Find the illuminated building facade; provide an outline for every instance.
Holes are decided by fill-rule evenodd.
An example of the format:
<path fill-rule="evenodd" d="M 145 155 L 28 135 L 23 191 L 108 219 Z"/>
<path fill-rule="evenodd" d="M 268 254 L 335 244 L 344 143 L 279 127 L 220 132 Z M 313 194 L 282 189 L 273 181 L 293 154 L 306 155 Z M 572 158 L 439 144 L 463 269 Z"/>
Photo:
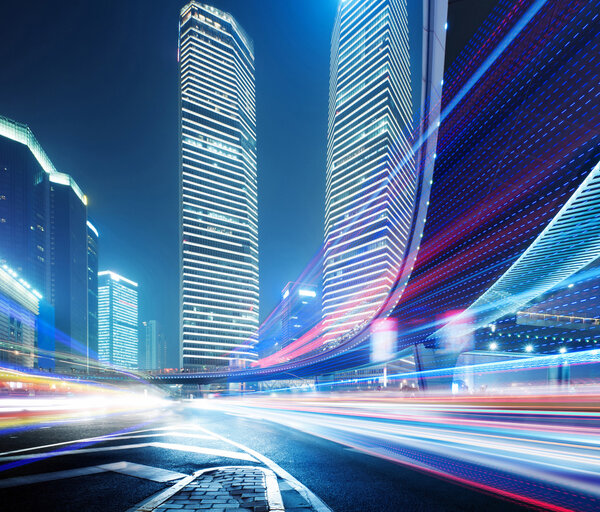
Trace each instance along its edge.
<path fill-rule="evenodd" d="M 159 363 L 159 349 L 160 351 L 158 325 L 156 320 L 151 320 L 142 322 L 140 332 L 139 355 L 139 369 L 150 370 L 155 370 L 160 368 Z"/>
<path fill-rule="evenodd" d="M 600 152 L 596 128 L 600 120 L 600 104 L 591 100 L 600 94 L 597 13 L 591 3 L 572 4 L 565 11 L 558 0 L 518 5 L 502 1 L 446 73 L 439 140 L 427 219 L 415 268 L 394 314 L 401 328 L 400 346 L 416 345 L 420 369 L 454 365 L 458 354 L 473 350 L 525 351 L 531 343 L 537 352 L 558 353 L 565 341 L 530 325 L 522 312 L 598 255 L 600 233 L 597 228 L 598 187 Z M 566 299 L 556 311 L 571 310 Z M 581 311 L 581 317 L 592 318 L 590 312 Z"/>
<path fill-rule="evenodd" d="M 99 330 L 98 341 L 99 349 L 99 361 L 123 368 L 134 369 L 138 367 L 138 284 L 111 271 L 100 271 L 98 275 L 98 320 Z"/>
<path fill-rule="evenodd" d="M 283 348 L 296 340 L 306 333 L 320 321 L 321 313 L 321 301 L 318 286 L 306 283 L 288 283 L 284 288 L 282 292 L 281 307 L 281 340 L 279 348 Z"/>
<path fill-rule="evenodd" d="M 88 293 L 88 360 L 98 360 L 98 249 L 99 235 L 97 230 L 89 220 L 87 223 L 87 271 Z"/>
<path fill-rule="evenodd" d="M 326 187 L 325 246 L 323 288 L 323 322 L 327 337 L 336 338 L 365 323 L 383 303 L 394 284 L 400 263 L 404 259 L 414 210 L 415 192 L 417 184 L 414 159 L 411 152 L 411 139 L 413 111 L 406 0 L 349 0 L 340 3 L 332 37 Z"/>
<path fill-rule="evenodd" d="M 231 365 L 242 366 L 256 359 L 253 349 L 258 325 L 259 289 L 255 90 L 253 44 L 232 16 L 207 5 L 191 2 L 181 10 L 179 48 L 181 100 L 180 235 L 181 258 L 180 263 L 180 331 L 183 367 L 199 369 Z"/>
<path fill-rule="evenodd" d="M 11 365 L 30 368 L 36 367 L 53 368 L 52 352 L 54 340 L 53 309 L 43 301 L 40 293 L 35 290 L 11 268 L 5 264 L 0 267 L 0 361 Z M 45 357 L 39 359 L 35 356 L 40 347 Z"/>
<path fill-rule="evenodd" d="M 87 199 L 71 177 L 57 170 L 36 139 L 28 126 L 0 116 L 0 262 L 15 270 L 53 306 L 55 312 L 56 338 L 56 350 L 64 354 L 66 359 L 57 358 L 57 365 L 72 367 L 72 358 L 87 358 Z"/>
<path fill-rule="evenodd" d="M 72 358 L 78 359 L 77 366 L 83 368 L 87 366 L 88 348 L 87 344 L 88 326 L 88 266 L 87 262 L 88 250 L 88 229 L 86 223 L 86 207 L 71 185 L 70 180 L 56 181 L 50 183 L 50 277 L 50 299 L 55 308 L 56 350 L 67 357 L 57 357 L 57 367 L 72 368 L 73 364 Z"/>

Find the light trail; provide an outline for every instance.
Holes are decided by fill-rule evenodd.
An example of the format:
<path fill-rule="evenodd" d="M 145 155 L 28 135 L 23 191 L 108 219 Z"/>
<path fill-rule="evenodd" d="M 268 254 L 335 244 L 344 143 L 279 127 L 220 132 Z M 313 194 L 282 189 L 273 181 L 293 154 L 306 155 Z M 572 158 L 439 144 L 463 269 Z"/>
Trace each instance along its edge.
<path fill-rule="evenodd" d="M 409 398 L 396 394 L 316 394 L 307 394 L 197 401 L 194 405 L 200 408 L 212 408 L 236 415 L 271 421 L 428 473 L 505 497 L 533 507 L 559 511 L 593 511 L 600 507 L 600 409 L 597 395 L 557 395 L 505 397 L 475 397 L 455 398 L 433 397 Z"/>

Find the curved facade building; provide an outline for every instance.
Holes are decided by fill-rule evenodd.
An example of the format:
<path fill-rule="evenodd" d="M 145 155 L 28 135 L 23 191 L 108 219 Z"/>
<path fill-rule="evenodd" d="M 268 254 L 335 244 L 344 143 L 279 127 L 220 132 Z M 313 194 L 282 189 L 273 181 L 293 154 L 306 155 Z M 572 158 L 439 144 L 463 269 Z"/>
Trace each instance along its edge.
<path fill-rule="evenodd" d="M 182 9 L 180 20 L 181 149 L 180 187 L 181 281 L 180 286 L 182 366 L 199 370 L 225 366 L 243 366 L 257 358 L 252 349 L 256 341 L 259 299 L 258 276 L 258 225 L 254 57 L 252 43 L 231 15 L 206 5 L 191 2 Z"/>
<path fill-rule="evenodd" d="M 589 262 L 600 237 L 596 218 L 590 217 L 596 207 L 591 173 L 600 159 L 597 129 L 600 117 L 598 68 L 600 70 L 598 2 L 573 2 L 565 9 L 560 1 L 514 3 L 502 1 L 446 74 L 436 163 L 425 230 L 413 273 L 394 313 L 400 329 L 400 347 L 418 345 L 417 358 L 421 368 L 452 366 L 460 352 L 486 349 L 500 328 L 489 323 L 515 323 L 515 313 Z M 513 333 L 516 348 L 522 352 L 525 342 Z M 543 350 L 558 351 L 558 345 L 552 340 Z"/>
<path fill-rule="evenodd" d="M 400 262 L 404 260 L 413 214 L 417 179 L 411 145 L 413 106 L 409 49 L 408 20 L 405 0 L 347 0 L 340 3 L 332 37 L 327 163 L 323 301 L 323 328 L 326 339 L 335 339 L 362 325 L 371 318 L 386 299 L 395 281 Z"/>

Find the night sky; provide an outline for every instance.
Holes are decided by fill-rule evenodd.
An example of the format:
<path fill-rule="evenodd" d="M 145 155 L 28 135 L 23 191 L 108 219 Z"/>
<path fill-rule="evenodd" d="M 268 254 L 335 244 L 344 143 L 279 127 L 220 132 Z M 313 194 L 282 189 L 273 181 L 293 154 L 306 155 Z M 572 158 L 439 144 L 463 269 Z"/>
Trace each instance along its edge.
<path fill-rule="evenodd" d="M 110 269 L 140 283 L 140 321 L 157 318 L 170 344 L 171 366 L 178 365 L 178 85 L 177 48 L 178 14 L 185 1 L 129 0 L 94 2 L 62 0 L 58 2 L 4 2 L 0 10 L 0 114 L 28 124 L 58 170 L 71 174 L 89 198 L 88 216 L 100 232 L 100 269 Z M 324 192 L 330 38 L 338 0 L 214 0 L 207 2 L 232 14 L 255 42 L 258 144 L 260 281 L 261 319 L 277 304 L 284 284 L 295 279 L 319 248 L 323 237 Z M 496 1 L 492 0 L 453 0 L 449 14 L 449 61 L 454 57 Z"/>

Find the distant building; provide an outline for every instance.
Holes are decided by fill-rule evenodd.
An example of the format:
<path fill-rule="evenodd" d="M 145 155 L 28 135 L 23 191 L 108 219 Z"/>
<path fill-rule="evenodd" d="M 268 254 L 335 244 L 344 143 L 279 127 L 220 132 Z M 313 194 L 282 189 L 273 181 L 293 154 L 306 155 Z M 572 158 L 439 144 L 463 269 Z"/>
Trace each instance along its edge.
<path fill-rule="evenodd" d="M 88 297 L 88 361 L 98 360 L 98 248 L 99 236 L 97 230 L 89 220 L 87 223 L 87 261 Z"/>
<path fill-rule="evenodd" d="M 54 366 L 53 357 L 54 329 L 53 309 L 42 298 L 41 294 L 35 290 L 13 270 L 5 264 L 0 267 L 0 361 L 12 365 L 29 368 L 37 367 L 50 368 Z M 38 359 L 37 354 L 43 356 Z"/>
<path fill-rule="evenodd" d="M 158 364 L 158 369 L 162 370 L 169 367 L 168 352 L 167 341 L 163 333 L 159 331 L 158 336 L 158 346 L 157 350 Z"/>
<path fill-rule="evenodd" d="M 243 366 L 256 359 L 254 348 L 257 339 L 259 300 L 257 170 L 254 58 L 252 42 L 232 16 L 213 7 L 192 1 L 181 10 L 179 29 L 180 34 L 179 45 L 181 101 L 180 208 L 180 335 L 182 350 L 182 366 L 198 370 L 224 366 Z"/>
<path fill-rule="evenodd" d="M 98 322 L 99 328 L 98 344 L 99 361 L 122 368 L 135 369 L 138 365 L 138 284 L 111 271 L 100 271 L 98 275 Z"/>
<path fill-rule="evenodd" d="M 159 369 L 159 340 L 158 325 L 156 320 L 142 322 L 140 331 L 139 358 L 139 369 L 150 370 L 154 370 Z"/>
<path fill-rule="evenodd" d="M 56 350 L 66 356 L 57 358 L 58 367 L 78 367 L 85 366 L 88 351 L 87 286 L 87 199 L 70 175 L 58 172 L 34 136 L 28 126 L 0 116 L 0 264 L 6 264 L 43 295 L 54 308 L 56 324 Z"/>
<path fill-rule="evenodd" d="M 281 339 L 279 348 L 283 348 L 296 340 L 306 333 L 320 321 L 321 313 L 321 299 L 317 285 L 302 283 L 288 283 L 284 288 L 282 292 L 281 307 Z"/>

